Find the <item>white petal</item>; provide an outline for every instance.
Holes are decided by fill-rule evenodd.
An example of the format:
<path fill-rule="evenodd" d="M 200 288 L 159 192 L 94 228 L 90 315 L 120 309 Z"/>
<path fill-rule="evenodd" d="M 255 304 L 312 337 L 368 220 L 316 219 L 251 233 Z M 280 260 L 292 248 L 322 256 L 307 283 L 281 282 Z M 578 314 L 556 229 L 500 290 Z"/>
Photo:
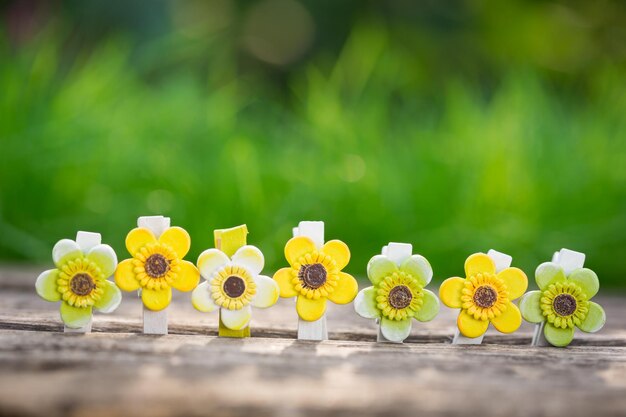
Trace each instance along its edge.
<path fill-rule="evenodd" d="M 409 335 L 411 330 L 411 326 L 412 320 L 408 319 L 398 321 L 394 320 L 390 320 L 384 317 L 383 317 L 380 324 L 381 328 L 381 332 L 386 339 L 390 341 L 397 342 L 401 342 L 405 340 Z"/>
<path fill-rule="evenodd" d="M 210 283 L 205 281 L 200 284 L 193 290 L 191 299 L 192 301 L 192 305 L 198 310 L 202 312 L 210 312 L 215 311 L 218 307 L 214 302 L 211 293 L 210 287 Z"/>
<path fill-rule="evenodd" d="M 83 253 L 79 246 L 75 241 L 68 239 L 63 239 L 58 241 L 53 248 L 52 257 L 53 257 L 53 261 L 57 267 L 63 266 L 67 261 L 82 257 Z"/>
<path fill-rule="evenodd" d="M 251 318 L 251 309 L 250 305 L 245 305 L 242 309 L 238 310 L 230 310 L 223 308 L 220 309 L 220 316 L 223 324 L 228 328 L 232 330 L 240 330 L 246 328 Z"/>
<path fill-rule="evenodd" d="M 115 251 L 109 245 L 103 244 L 94 246 L 88 253 L 86 257 L 90 260 L 96 263 L 101 269 L 103 273 L 106 278 L 110 277 L 115 271 L 117 264 L 117 257 Z"/>
<path fill-rule="evenodd" d="M 216 272 L 217 272 L 225 266 L 230 264 L 230 260 L 226 254 L 218 249 L 212 248 L 213 249 L 208 249 L 201 253 L 198 259 L 197 266 L 203 278 L 209 281 L 213 278 Z"/>
<path fill-rule="evenodd" d="M 258 275 L 262 270 L 264 266 L 264 257 L 262 253 L 259 249 L 254 246 L 246 245 L 239 248 L 232 258 L 233 264 L 236 264 L 245 268 L 254 276 Z"/>
<path fill-rule="evenodd" d="M 256 293 L 251 302 L 254 307 L 265 308 L 272 306 L 277 302 L 279 296 L 280 290 L 278 283 L 273 279 L 266 276 L 258 275 L 255 279 L 256 287 Z"/>
<path fill-rule="evenodd" d="M 368 318 L 380 318 L 381 316 L 379 309 L 377 307 L 376 297 L 377 293 L 375 287 L 371 286 L 360 291 L 357 295 L 354 301 L 354 306 L 355 310 L 361 317 Z"/>

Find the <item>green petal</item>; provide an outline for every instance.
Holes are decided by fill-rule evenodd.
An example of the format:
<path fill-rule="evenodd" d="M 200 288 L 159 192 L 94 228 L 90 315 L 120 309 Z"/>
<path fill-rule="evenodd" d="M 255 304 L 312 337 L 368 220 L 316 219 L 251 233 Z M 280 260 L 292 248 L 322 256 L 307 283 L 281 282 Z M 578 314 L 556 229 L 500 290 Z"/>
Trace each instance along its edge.
<path fill-rule="evenodd" d="M 561 282 L 567 280 L 563 268 L 559 265 L 552 262 L 545 262 L 538 266 L 535 273 L 535 279 L 537 284 L 542 291 L 546 289 L 549 285 L 560 281 Z"/>
<path fill-rule="evenodd" d="M 105 281 L 104 292 L 99 300 L 95 302 L 94 307 L 103 313 L 109 313 L 113 311 L 118 307 L 121 302 L 122 297 L 120 289 L 111 281 Z"/>
<path fill-rule="evenodd" d="M 578 327 L 582 330 L 589 333 L 597 332 L 599 330 L 603 327 L 606 321 L 606 316 L 605 312 L 602 307 L 598 304 L 594 302 L 589 302 L 589 310 L 585 319 Z"/>
<path fill-rule="evenodd" d="M 421 322 L 425 322 L 433 320 L 439 312 L 440 304 L 438 299 L 434 293 L 428 290 L 424 289 L 424 296 L 423 300 L 424 302 L 420 310 L 416 314 L 414 318 Z"/>
<path fill-rule="evenodd" d="M 594 271 L 586 268 L 575 269 L 568 277 L 568 281 L 569 280 L 578 284 L 589 299 L 596 295 L 599 289 L 599 281 L 597 276 Z"/>
<path fill-rule="evenodd" d="M 523 295 L 519 303 L 519 308 L 524 319 L 525 320 L 532 323 L 542 323 L 545 319 L 542 313 L 540 300 L 542 295 L 542 291 L 531 291 Z"/>
<path fill-rule="evenodd" d="M 410 274 L 416 278 L 420 282 L 422 286 L 426 286 L 431 280 L 433 275 L 433 271 L 431 266 L 427 260 L 423 256 L 419 255 L 413 255 L 404 261 L 400 267 L 400 270 Z"/>
<path fill-rule="evenodd" d="M 376 302 L 377 291 L 375 287 L 371 286 L 364 289 L 359 292 L 356 297 L 354 301 L 354 306 L 356 313 L 365 318 L 380 318 L 380 311 L 377 307 L 377 300 Z"/>
<path fill-rule="evenodd" d="M 398 268 L 395 263 L 385 256 L 383 255 L 377 255 L 371 258 L 367 266 L 367 274 L 370 281 L 375 285 L 379 283 L 384 278 L 389 275 L 398 270 Z"/>
<path fill-rule="evenodd" d="M 384 317 L 382 317 L 380 325 L 382 334 L 387 340 L 395 342 L 401 342 L 405 340 L 409 335 L 411 330 L 411 319 L 409 318 L 402 320 L 390 320 Z"/>
<path fill-rule="evenodd" d="M 59 271 L 58 269 L 52 269 L 42 272 L 37 279 L 36 284 L 36 291 L 38 295 L 46 301 L 55 302 L 60 300 L 61 296 L 58 290 L 57 280 Z"/>
<path fill-rule="evenodd" d="M 67 261 L 72 260 L 83 257 L 83 253 L 79 246 L 75 241 L 68 239 L 63 239 L 58 241 L 53 248 L 52 254 L 53 260 L 56 266 L 59 267 L 63 266 Z"/>
<path fill-rule="evenodd" d="M 544 334 L 547 341 L 552 345 L 558 347 L 563 347 L 568 345 L 573 340 L 574 334 L 574 328 L 555 328 L 551 323 L 546 323 L 544 329 Z"/>
<path fill-rule="evenodd" d="M 92 316 L 92 307 L 90 306 L 82 308 L 71 306 L 67 303 L 63 301 L 60 308 L 61 317 L 66 326 L 72 328 L 80 328 L 85 326 L 89 324 L 91 320 Z"/>
<path fill-rule="evenodd" d="M 106 278 L 112 276 L 115 271 L 117 264 L 117 257 L 115 252 L 109 245 L 101 244 L 97 245 L 90 250 L 86 256 L 90 260 L 94 262 L 99 266 L 103 273 Z"/>

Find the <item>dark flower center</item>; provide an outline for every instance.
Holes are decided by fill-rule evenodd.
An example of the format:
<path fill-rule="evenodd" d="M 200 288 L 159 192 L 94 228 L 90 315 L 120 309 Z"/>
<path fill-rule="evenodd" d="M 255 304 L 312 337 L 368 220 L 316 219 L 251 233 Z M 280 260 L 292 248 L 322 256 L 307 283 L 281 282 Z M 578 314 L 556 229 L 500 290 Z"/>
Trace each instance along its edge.
<path fill-rule="evenodd" d="M 246 287 L 245 282 L 241 277 L 235 276 L 230 276 L 224 281 L 223 288 L 224 292 L 231 298 L 237 298 L 241 296 L 244 292 Z"/>
<path fill-rule="evenodd" d="M 327 279 L 327 270 L 322 264 L 316 263 L 314 264 L 310 264 L 302 265 L 298 274 L 298 276 L 305 286 L 309 288 L 316 289 L 324 285 Z"/>
<path fill-rule="evenodd" d="M 399 285 L 391 289 L 389 293 L 388 300 L 390 305 L 397 309 L 401 309 L 409 306 L 411 302 L 413 297 L 412 293 L 408 287 L 403 285 Z"/>
<path fill-rule="evenodd" d="M 497 299 L 497 292 L 490 286 L 480 286 L 475 292 L 473 298 L 475 304 L 483 308 L 488 308 L 492 306 L 496 303 Z"/>
<path fill-rule="evenodd" d="M 170 263 L 163 255 L 159 254 L 154 254 L 149 256 L 145 263 L 144 267 L 147 274 L 152 278 L 160 278 L 166 275 L 170 268 Z"/>
<path fill-rule="evenodd" d="M 568 316 L 572 314 L 576 311 L 577 305 L 576 299 L 572 295 L 568 294 L 559 294 L 554 298 L 553 302 L 553 306 L 554 310 L 558 315 L 563 316 Z"/>
<path fill-rule="evenodd" d="M 80 296 L 85 296 L 91 293 L 96 286 L 94 281 L 92 277 L 88 274 L 84 273 L 78 273 L 71 278 L 70 284 L 70 288 L 73 293 Z"/>

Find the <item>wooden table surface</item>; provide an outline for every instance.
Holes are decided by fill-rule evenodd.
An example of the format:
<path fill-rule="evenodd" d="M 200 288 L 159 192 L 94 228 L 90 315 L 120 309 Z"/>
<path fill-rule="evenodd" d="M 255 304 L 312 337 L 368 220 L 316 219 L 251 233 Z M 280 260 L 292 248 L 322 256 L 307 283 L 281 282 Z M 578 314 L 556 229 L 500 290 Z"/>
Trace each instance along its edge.
<path fill-rule="evenodd" d="M 440 315 L 431 323 L 414 323 L 412 334 L 405 344 L 375 344 L 377 325 L 356 315 L 352 306 L 329 306 L 328 323 L 331 340 L 322 342 L 295 341 L 297 321 L 293 300 L 283 300 L 268 310 L 253 310 L 252 338 L 243 339 L 216 338 L 217 313 L 199 313 L 191 307 L 189 294 L 176 294 L 169 310 L 170 336 L 141 335 L 141 301 L 127 292 L 119 309 L 111 315 L 96 314 L 91 335 L 63 334 L 57 304 L 45 302 L 34 294 L 34 283 L 40 268 L 4 268 L 0 269 L 0 416 L 167 416 L 171 415 L 202 416 L 380 415 L 421 416 L 603 416 L 626 415 L 626 298 L 602 295 L 596 299 L 605 307 L 609 321 L 603 330 L 590 336 L 579 331 L 573 345 L 565 349 L 529 347 L 532 327 L 526 323 L 512 336 L 489 331 L 482 346 L 452 346 L 450 342 L 454 329 L 456 312 L 443 307 Z"/>

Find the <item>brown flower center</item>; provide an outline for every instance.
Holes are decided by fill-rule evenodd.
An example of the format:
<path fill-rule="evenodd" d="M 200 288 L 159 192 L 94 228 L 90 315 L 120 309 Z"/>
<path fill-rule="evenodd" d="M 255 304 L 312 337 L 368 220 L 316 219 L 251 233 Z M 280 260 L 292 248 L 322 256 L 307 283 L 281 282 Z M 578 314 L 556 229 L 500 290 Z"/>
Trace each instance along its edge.
<path fill-rule="evenodd" d="M 230 276 L 224 281 L 223 288 L 224 292 L 231 298 L 237 298 L 241 296 L 244 292 L 246 287 L 245 282 L 241 277 L 235 276 Z"/>
<path fill-rule="evenodd" d="M 327 270 L 322 264 L 316 263 L 314 264 L 306 264 L 301 266 L 298 276 L 305 286 L 309 288 L 316 289 L 324 285 L 327 279 Z"/>
<path fill-rule="evenodd" d="M 563 316 L 568 316 L 572 314 L 576 311 L 577 305 L 576 299 L 572 295 L 568 294 L 559 294 L 554 298 L 553 302 L 553 306 L 554 310 L 558 315 Z"/>
<path fill-rule="evenodd" d="M 91 293 L 96 286 L 94 280 L 89 274 L 85 273 L 78 273 L 71 278 L 70 284 L 70 288 L 73 293 L 80 296 L 85 296 Z"/>
<path fill-rule="evenodd" d="M 497 299 L 497 292 L 490 286 L 484 285 L 477 288 L 474 294 L 473 299 L 475 304 L 483 308 L 488 308 L 492 306 L 496 303 Z"/>
<path fill-rule="evenodd" d="M 397 309 L 401 309 L 409 306 L 411 302 L 413 297 L 412 293 L 408 287 L 404 285 L 399 285 L 391 289 L 389 293 L 388 300 L 390 305 Z"/>
<path fill-rule="evenodd" d="M 166 275 L 170 268 L 170 263 L 163 255 L 159 254 L 153 254 L 146 259 L 144 267 L 147 274 L 152 278 L 160 278 Z"/>

